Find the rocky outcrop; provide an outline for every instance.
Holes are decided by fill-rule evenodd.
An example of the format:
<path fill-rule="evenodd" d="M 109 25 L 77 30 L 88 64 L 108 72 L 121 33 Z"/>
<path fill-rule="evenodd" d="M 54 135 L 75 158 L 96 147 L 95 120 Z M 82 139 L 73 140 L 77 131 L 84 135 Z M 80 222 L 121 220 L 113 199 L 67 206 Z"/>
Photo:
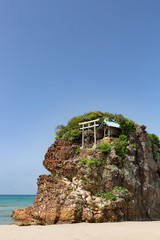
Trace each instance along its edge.
<path fill-rule="evenodd" d="M 23 220 L 22 225 L 35 224 L 48 224 L 63 223 L 86 222 L 126 221 L 127 220 L 160 220 L 160 155 L 157 147 L 152 145 L 145 130 L 145 126 L 139 124 L 135 124 L 135 131 L 130 133 L 128 139 L 130 143 L 127 148 L 124 158 L 117 155 L 115 150 L 112 146 L 108 153 L 102 153 L 97 149 L 85 149 L 76 154 L 75 150 L 78 146 L 72 146 L 63 140 L 57 140 L 51 146 L 46 154 L 43 163 L 44 167 L 52 173 L 49 175 L 43 175 L 38 178 L 38 190 L 33 205 L 22 210 L 14 210 L 13 215 L 14 219 Z M 153 149 L 156 154 L 156 159 L 153 155 Z"/>
<path fill-rule="evenodd" d="M 47 152 L 45 156 L 45 160 L 43 162 L 44 167 L 49 171 L 52 173 L 53 172 L 55 172 L 55 170 L 62 171 L 64 171 L 64 165 L 66 161 L 67 160 L 72 159 L 76 156 L 75 152 L 76 146 L 72 146 L 67 143 L 66 141 L 58 139 L 59 140 L 56 140 L 54 144 L 51 145 L 51 147 L 49 147 Z M 63 164 L 63 168 L 62 166 Z"/>

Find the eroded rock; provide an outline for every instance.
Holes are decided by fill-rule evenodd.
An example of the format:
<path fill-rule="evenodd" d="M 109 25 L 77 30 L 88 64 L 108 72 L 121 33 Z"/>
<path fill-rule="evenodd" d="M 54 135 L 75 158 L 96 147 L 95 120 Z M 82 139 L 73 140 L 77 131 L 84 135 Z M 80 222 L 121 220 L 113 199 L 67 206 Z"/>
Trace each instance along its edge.
<path fill-rule="evenodd" d="M 126 221 L 127 220 L 160 220 L 160 155 L 156 146 L 154 150 L 156 153 L 156 161 L 154 158 L 151 143 L 145 130 L 145 126 L 139 124 L 135 124 L 136 131 L 129 134 L 129 138 L 130 144 L 124 157 L 118 157 L 113 146 L 108 153 L 102 153 L 97 149 L 87 149 L 81 150 L 79 154 L 74 153 L 77 146 L 72 146 L 63 140 L 57 140 L 51 146 L 46 154 L 43 166 L 52 173 L 49 175 L 43 175 L 39 176 L 37 184 L 38 190 L 32 206 L 24 208 L 25 210 L 20 209 L 14 210 L 12 216 L 18 220 L 23 220 L 22 225 L 33 224 L 50 224 L 63 223 L 86 222 Z M 87 161 L 80 161 L 83 157 Z M 137 148 L 132 147 L 134 142 Z"/>

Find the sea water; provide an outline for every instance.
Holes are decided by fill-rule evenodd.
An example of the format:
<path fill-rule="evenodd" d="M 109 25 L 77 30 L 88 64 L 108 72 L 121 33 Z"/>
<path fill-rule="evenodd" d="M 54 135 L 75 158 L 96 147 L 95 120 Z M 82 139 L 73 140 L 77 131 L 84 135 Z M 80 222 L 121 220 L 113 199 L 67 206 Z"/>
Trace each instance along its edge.
<path fill-rule="evenodd" d="M 11 216 L 13 210 L 19 208 L 25 208 L 27 206 L 33 205 L 32 204 L 35 197 L 35 195 L 0 195 L 0 225 L 6 225 L 14 222 L 13 218 L 9 216 Z"/>

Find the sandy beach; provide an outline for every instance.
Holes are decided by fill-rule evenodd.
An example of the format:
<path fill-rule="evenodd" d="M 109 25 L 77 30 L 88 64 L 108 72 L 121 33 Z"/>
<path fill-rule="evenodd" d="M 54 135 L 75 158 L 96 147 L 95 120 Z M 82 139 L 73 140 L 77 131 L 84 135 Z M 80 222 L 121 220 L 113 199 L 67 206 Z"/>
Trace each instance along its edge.
<path fill-rule="evenodd" d="M 90 224 L 86 223 L 74 224 L 52 225 L 48 226 L 35 226 L 21 227 L 14 225 L 0 225 L 0 240 L 48 240 L 52 239 L 59 240 L 98 240 L 96 239 L 103 240 L 139 240 L 160 240 L 160 221 L 156 222 L 130 222 L 110 223 L 106 223 Z"/>

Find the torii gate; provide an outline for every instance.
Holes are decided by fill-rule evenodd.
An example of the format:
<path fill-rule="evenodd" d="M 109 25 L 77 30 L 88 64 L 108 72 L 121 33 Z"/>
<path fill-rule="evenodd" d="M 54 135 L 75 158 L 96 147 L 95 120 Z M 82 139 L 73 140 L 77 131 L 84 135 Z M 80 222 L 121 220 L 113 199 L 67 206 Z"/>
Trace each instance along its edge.
<path fill-rule="evenodd" d="M 82 130 L 82 150 L 84 147 L 84 129 L 86 129 L 94 127 L 94 143 L 93 147 L 96 147 L 96 127 L 100 125 L 96 124 L 97 121 L 99 121 L 99 119 L 95 119 L 95 120 L 88 121 L 86 122 L 82 122 L 78 124 L 83 126 L 82 127 L 82 128 L 79 129 Z M 90 125 L 90 123 L 95 123 L 92 125 Z M 88 124 L 88 126 L 84 126 L 87 124 Z"/>

